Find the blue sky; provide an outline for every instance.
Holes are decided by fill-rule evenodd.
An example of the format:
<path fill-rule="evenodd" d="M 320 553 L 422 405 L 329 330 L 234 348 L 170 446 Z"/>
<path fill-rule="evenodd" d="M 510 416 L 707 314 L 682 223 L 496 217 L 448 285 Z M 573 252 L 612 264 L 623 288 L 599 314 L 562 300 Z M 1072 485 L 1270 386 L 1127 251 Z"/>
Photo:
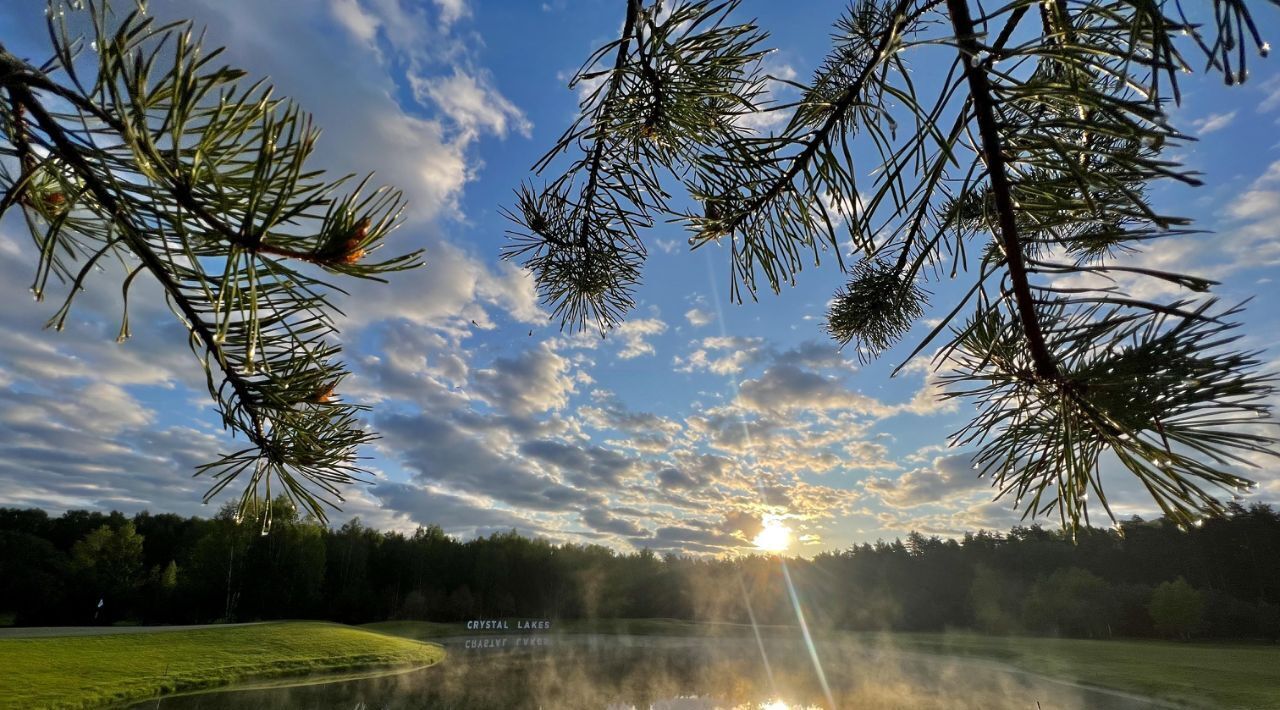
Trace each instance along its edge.
<path fill-rule="evenodd" d="M 463 537 L 511 527 L 560 540 L 704 553 L 745 550 L 765 515 L 782 517 L 795 532 L 794 552 L 804 554 L 916 530 L 946 535 L 980 527 L 1006 527 L 1019 517 L 973 474 L 967 452 L 946 448 L 946 436 L 965 422 L 971 404 L 939 400 L 924 360 L 886 378 L 928 328 L 924 323 L 879 362 L 860 367 L 823 335 L 821 315 L 842 278 L 831 262 L 804 272 L 798 286 L 744 305 L 728 303 L 728 253 L 715 247 L 690 252 L 680 225 L 659 225 L 648 237 L 650 256 L 629 322 L 607 337 L 562 333 L 539 305 L 527 276 L 498 259 L 511 192 L 575 115 L 577 96 L 564 85 L 586 55 L 618 30 L 624 5 L 618 0 L 499 1 L 491 0 L 151 0 L 151 11 L 161 17 L 191 17 L 209 29 L 209 45 L 227 45 L 229 59 L 301 103 L 324 129 L 317 157 L 321 166 L 342 172 L 372 171 L 405 191 L 412 207 L 395 243 L 426 249 L 427 268 L 398 277 L 389 287 L 359 286 L 344 306 L 343 338 L 355 376 L 344 396 L 375 405 L 369 421 L 385 438 L 367 451 L 377 478 L 352 492 L 338 521 L 355 514 L 373 526 L 407 528 L 434 522 Z M 57 302 L 33 304 L 27 289 L 35 263 L 21 221 L 11 214 L 0 228 L 0 505 L 213 513 L 198 502 L 208 482 L 190 477 L 194 467 L 233 445 L 216 421 L 180 328 L 157 299 L 140 299 L 131 342 L 116 345 L 119 278 L 103 273 L 79 299 L 73 320 L 62 334 L 40 329 Z M 1206 175 L 1207 187 L 1158 190 L 1157 205 L 1192 218 L 1213 234 L 1157 243 L 1140 262 L 1220 279 L 1224 301 L 1256 297 L 1245 318 L 1245 340 L 1277 368 L 1280 320 L 1275 304 L 1280 263 L 1280 63 L 1257 59 L 1248 84 L 1227 89 L 1220 80 L 1189 78 L 1174 123 L 1202 140 L 1179 149 L 1179 158 Z M 831 25 L 846 3 L 744 0 L 742 11 L 772 32 L 768 71 L 803 78 L 820 63 Z M 42 1 L 0 6 L 0 41 L 20 56 L 44 59 Z M 1140 492 L 1120 475 L 1107 478 L 1123 514 L 1151 512 Z M 1274 460 L 1253 473 L 1263 500 L 1280 499 Z M 1280 38 L 1280 11 L 1258 4 L 1262 31 Z M 961 280 L 930 285 L 934 304 L 948 304 Z"/>

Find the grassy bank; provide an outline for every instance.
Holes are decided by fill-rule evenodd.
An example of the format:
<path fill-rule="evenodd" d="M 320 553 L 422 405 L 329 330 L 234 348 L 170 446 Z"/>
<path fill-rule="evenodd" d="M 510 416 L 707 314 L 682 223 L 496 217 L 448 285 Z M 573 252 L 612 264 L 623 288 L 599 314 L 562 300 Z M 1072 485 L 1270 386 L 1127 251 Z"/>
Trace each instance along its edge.
<path fill-rule="evenodd" d="M 166 694 L 279 677 L 428 665 L 439 661 L 445 652 L 438 646 L 337 624 L 317 622 L 280 622 L 237 627 L 106 635 L 0 639 L 0 708 L 88 708 L 116 705 Z"/>
<path fill-rule="evenodd" d="M 892 634 L 862 637 L 867 643 L 884 642 L 902 649 L 946 655 L 990 658 L 1043 675 L 1201 707 L 1280 708 L 1280 646 L 1257 644 L 1179 643 L 1131 640 L 1092 641 L 1088 640 L 1016 637 L 995 637 L 972 634 L 946 634 Z"/>
<path fill-rule="evenodd" d="M 888 646 L 902 651 L 994 660 L 1040 675 L 1201 707 L 1280 708 L 1280 646 L 1257 644 L 1220 644 L 1125 640 L 1095 641 L 1072 639 L 986 636 L 966 633 L 878 634 L 819 632 L 819 637 L 827 640 L 850 639 L 867 646 Z M 667 619 L 604 619 L 555 622 L 552 632 L 716 637 L 752 635 L 749 624 L 701 623 Z M 373 630 L 419 640 L 488 633 L 465 630 L 464 625 L 394 620 L 366 626 Z M 799 633 L 795 627 L 769 626 L 760 628 L 765 637 L 794 637 Z"/>

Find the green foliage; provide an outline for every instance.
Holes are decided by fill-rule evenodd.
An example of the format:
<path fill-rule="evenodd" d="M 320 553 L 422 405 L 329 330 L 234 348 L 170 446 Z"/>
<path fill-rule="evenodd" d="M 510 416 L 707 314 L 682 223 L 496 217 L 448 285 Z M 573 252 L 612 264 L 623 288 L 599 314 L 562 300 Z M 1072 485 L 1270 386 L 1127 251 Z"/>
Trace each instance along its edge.
<path fill-rule="evenodd" d="M 340 487 L 361 473 L 354 463 L 357 448 L 374 437 L 357 422 L 361 408 L 334 395 L 347 374 L 335 343 L 330 279 L 375 278 L 419 265 L 418 254 L 378 256 L 403 207 L 398 191 L 327 177 L 307 164 L 320 133 L 305 113 L 261 82 L 247 82 L 243 71 L 216 63 L 222 50 L 206 50 L 191 23 L 160 24 L 147 15 L 143 3 L 128 13 L 115 12 L 105 0 L 50 0 L 46 12 L 54 56 L 38 68 L 0 48 L 0 157 L 0 214 L 17 207 L 25 217 L 40 260 L 32 289 L 38 301 L 60 282 L 67 296 L 48 324 L 61 330 L 77 294 L 100 265 L 118 263 L 124 304 L 118 340 L 130 337 L 129 296 L 139 277 L 153 280 L 185 329 L 226 428 L 249 444 L 199 469 L 214 480 L 208 498 L 239 480 L 243 509 L 281 492 L 323 518 L 322 504 L 340 498 Z M 89 27 L 85 38 L 72 33 L 72 24 Z"/>
<path fill-rule="evenodd" d="M 1204 611 L 1204 600 L 1202 594 L 1190 586 L 1182 577 L 1173 581 L 1162 583 L 1153 590 L 1149 610 L 1156 629 L 1163 634 L 1185 639 L 1197 632 L 1203 623 Z"/>
<path fill-rule="evenodd" d="M 158 585 L 164 590 L 171 591 L 177 587 L 178 581 L 178 568 L 176 562 L 170 561 L 158 575 Z"/>
<path fill-rule="evenodd" d="M 1027 628 L 1056 635 L 1095 638 L 1105 638 L 1111 635 L 1108 620 L 1112 617 L 1109 608 L 1112 597 L 1111 589 L 1105 580 L 1086 570 L 1072 567 L 1058 570 L 1032 586 L 1023 608 L 1024 622 Z"/>
<path fill-rule="evenodd" d="M 900 339 L 923 313 L 924 295 L 915 283 L 907 281 L 891 267 L 884 263 L 863 261 L 854 268 L 854 273 L 846 288 L 838 291 L 829 308 L 827 319 L 827 328 L 830 335 L 843 345 L 855 344 L 857 355 L 862 362 L 873 359 Z"/>
<path fill-rule="evenodd" d="M 739 2 L 678 2 L 666 13 L 659 3 L 646 7 L 640 0 L 626 0 L 626 17 L 623 35 L 594 52 L 570 82 L 570 87 L 590 86 L 581 104 L 581 115 L 535 167 L 541 173 L 559 156 L 581 151 L 562 174 L 539 190 L 527 185 L 517 193 L 517 209 L 506 213 L 515 225 L 504 258 L 518 259 L 533 271 L 538 291 L 562 323 L 578 328 L 594 325 L 602 331 L 618 321 L 633 304 L 631 296 L 646 254 L 638 232 L 653 225 L 653 214 L 668 210 L 656 165 L 672 169 L 703 159 L 706 150 L 742 135 L 737 119 L 754 111 L 764 84 L 756 66 L 762 35 L 753 24 L 725 25 L 725 20 Z"/>
<path fill-rule="evenodd" d="M 733 298 L 755 297 L 760 279 L 774 292 L 827 254 L 845 271 L 842 230 L 855 246 L 851 278 L 829 308 L 827 331 L 865 360 L 890 347 L 924 315 L 924 284 L 943 275 L 969 274 L 971 286 L 907 358 L 936 345 L 935 366 L 946 369 L 952 395 L 976 399 L 981 413 L 952 442 L 978 445 L 982 470 L 1030 516 L 1055 513 L 1069 528 L 1087 524 L 1089 494 L 1111 515 L 1099 474 L 1101 461 L 1113 456 L 1140 481 L 1165 514 L 1185 524 L 1224 510 L 1220 496 L 1250 485 L 1237 469 L 1255 454 L 1277 454 L 1267 401 L 1275 378 L 1260 372 L 1258 353 L 1234 351 L 1236 307 L 1220 307 L 1204 294 L 1216 284 L 1204 278 L 1126 265 L 1125 258 L 1159 240 L 1189 234 L 1190 220 L 1154 209 L 1148 194 L 1160 183 L 1201 184 L 1198 175 L 1177 163 L 1177 150 L 1194 138 L 1171 125 L 1166 109 L 1183 98 L 1178 83 L 1198 52 L 1230 84 L 1245 80 L 1248 53 L 1267 54 L 1251 11 L 1277 2 L 1230 0 L 1206 4 L 1064 0 L 1016 0 L 974 12 L 968 0 L 858 0 L 836 21 L 831 50 L 792 104 L 772 104 L 761 97 L 758 62 L 762 37 L 752 22 L 736 26 L 740 38 L 690 62 L 731 69 L 732 80 L 682 83 L 682 101 L 703 91 L 698 125 L 719 126 L 668 152 L 639 150 L 635 130 L 617 130 L 616 105 L 625 104 L 628 117 L 660 115 L 662 91 L 616 93 L 637 71 L 629 43 L 645 37 L 636 17 L 657 16 L 659 4 L 627 0 L 623 35 L 594 53 L 576 80 L 603 80 L 568 133 L 536 168 L 579 142 L 590 152 L 545 189 L 521 188 L 510 256 L 522 259 L 564 325 L 611 327 L 630 309 L 644 254 L 641 232 L 663 214 L 688 226 L 691 247 L 727 243 Z M 1186 292 L 1167 302 L 1149 302 L 1129 295 L 1116 277 L 1164 281 Z M 750 109 L 778 113 L 784 127 L 766 135 L 753 134 L 738 117 Z M 591 188 L 572 200 L 566 184 L 579 174 L 614 191 L 604 200 Z M 702 207 L 696 214 L 667 206 L 674 184 Z M 714 7 L 717 30 L 732 36 L 731 5 Z M 913 75 L 913 67 L 927 62 L 944 68 L 936 82 Z M 679 134 L 687 125 L 668 121 L 659 134 Z M 595 66 L 617 48 L 615 68 Z M 855 166 L 854 157 L 870 154 L 873 166 Z"/>
<path fill-rule="evenodd" d="M 95 595 L 99 595 L 114 608 L 140 585 L 142 565 L 144 538 L 136 532 L 133 522 L 126 522 L 117 528 L 106 525 L 99 527 L 73 546 L 71 553 L 72 568 L 82 576 Z"/>
<path fill-rule="evenodd" d="M 1017 607 L 1013 595 L 1014 590 L 1008 588 L 1009 580 L 999 572 L 985 565 L 979 564 L 973 569 L 973 577 L 968 596 L 975 628 L 988 633 L 999 634 L 1011 633 L 1021 627 L 1014 611 Z"/>

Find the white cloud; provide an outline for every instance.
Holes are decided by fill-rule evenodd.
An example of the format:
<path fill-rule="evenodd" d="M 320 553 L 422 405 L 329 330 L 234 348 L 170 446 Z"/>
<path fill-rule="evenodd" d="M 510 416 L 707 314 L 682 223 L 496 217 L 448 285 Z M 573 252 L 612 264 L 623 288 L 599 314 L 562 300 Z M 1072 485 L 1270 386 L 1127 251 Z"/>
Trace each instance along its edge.
<path fill-rule="evenodd" d="M 1200 135 L 1206 135 L 1225 128 L 1232 123 L 1238 112 L 1235 111 L 1224 113 L 1213 113 L 1201 119 L 1192 121 L 1191 125 Z"/>
<path fill-rule="evenodd" d="M 763 347 L 764 341 L 760 338 L 731 336 L 713 336 L 694 342 L 700 345 L 683 358 L 678 356 L 672 359 L 677 371 L 686 372 L 704 371 L 724 376 L 738 374 L 748 365 L 760 362 L 771 354 Z"/>
<path fill-rule="evenodd" d="M 1229 205 L 1228 210 L 1231 217 L 1242 220 L 1269 216 L 1280 210 L 1280 190 L 1253 189 L 1244 193 L 1235 201 Z"/>
<path fill-rule="evenodd" d="M 1270 112 L 1280 107 L 1280 76 L 1274 76 L 1261 85 L 1261 89 L 1265 94 L 1262 100 L 1258 102 L 1257 112 Z"/>
<path fill-rule="evenodd" d="M 527 350 L 512 358 L 499 358 L 490 366 L 475 373 L 475 389 L 490 405 L 499 411 L 523 416 L 561 409 L 566 406 L 570 394 L 575 391 L 575 382 L 568 374 L 570 363 L 544 343 L 540 347 Z"/>
<path fill-rule="evenodd" d="M 467 4 L 466 0 L 434 0 L 435 4 L 439 8 L 441 24 L 446 28 L 456 22 L 460 19 L 469 15 L 470 10 Z"/>
<path fill-rule="evenodd" d="M 880 417 L 887 416 L 894 412 L 894 408 L 870 396 L 847 389 L 839 379 L 788 365 L 779 365 L 768 368 L 760 377 L 744 381 L 741 385 L 737 400 L 746 410 L 758 412 L 786 412 L 841 409 Z"/>
<path fill-rule="evenodd" d="M 867 479 L 863 486 L 870 492 L 879 496 L 884 503 L 896 508 L 912 507 L 939 502 L 957 495 L 964 496 L 978 490 L 990 488 L 990 480 L 978 478 L 978 471 L 974 470 L 972 455 L 967 453 L 935 457 L 930 466 L 909 470 L 895 479 L 876 477 Z"/>
<path fill-rule="evenodd" d="M 700 327 L 708 325 L 714 322 L 715 316 L 709 311 L 696 307 L 688 310 L 685 314 L 687 320 L 693 327 Z"/>
<path fill-rule="evenodd" d="M 474 75 L 465 71 L 460 67 L 454 67 L 452 75 L 424 78 L 411 74 L 409 78 L 415 94 L 419 101 L 431 100 L 446 115 L 465 131 L 475 133 L 483 129 L 504 137 L 511 128 L 528 138 L 533 127 L 521 110 L 500 94 L 484 74 Z"/>
<path fill-rule="evenodd" d="M 512 318 L 520 323 L 537 324 L 545 323 L 546 317 L 539 306 L 531 277 L 507 263 L 494 270 L 448 241 L 429 241 L 425 257 L 426 265 L 423 269 L 394 277 L 390 285 L 367 283 L 353 284 L 351 303 L 340 302 L 350 324 L 362 327 L 381 320 L 404 319 L 423 326 L 448 329 L 467 328 L 472 320 L 484 328 L 492 327 L 493 322 L 485 306 L 499 306 Z"/>
<path fill-rule="evenodd" d="M 1280 180 L 1280 161 L 1275 161 L 1224 207 L 1225 219 L 1209 234 L 1182 235 L 1165 238 L 1134 255 L 1125 257 L 1124 265 L 1175 273 L 1184 273 L 1219 281 L 1245 269 L 1270 267 L 1280 264 L 1280 241 L 1275 238 L 1280 232 L 1280 190 L 1275 189 Z M 1168 281 L 1139 275 L 1112 273 L 1109 279 L 1100 274 L 1077 274 L 1057 280 L 1056 285 L 1072 288 L 1086 287 L 1095 288 L 1116 287 L 1136 299 L 1153 300 L 1174 295 L 1187 296 L 1188 292 Z"/>
<path fill-rule="evenodd" d="M 666 332 L 668 325 L 656 317 L 633 319 L 626 321 L 610 333 L 622 341 L 622 347 L 618 354 L 619 359 L 632 359 L 646 355 L 653 355 L 656 351 L 649 339 Z"/>
<path fill-rule="evenodd" d="M 358 41 L 374 48 L 377 32 L 381 24 L 378 18 L 364 10 L 357 0 L 331 0 L 330 5 L 331 12 L 337 21 Z"/>

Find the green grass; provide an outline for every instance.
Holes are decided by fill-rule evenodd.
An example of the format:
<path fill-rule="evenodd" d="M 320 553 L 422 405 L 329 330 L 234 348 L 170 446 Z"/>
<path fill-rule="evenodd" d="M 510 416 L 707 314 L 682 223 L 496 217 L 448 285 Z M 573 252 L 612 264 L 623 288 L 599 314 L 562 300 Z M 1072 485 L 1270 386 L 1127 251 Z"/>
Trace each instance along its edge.
<path fill-rule="evenodd" d="M 942 634 L 904 634 L 858 635 L 868 643 L 883 642 L 907 650 L 954 656 L 973 656 L 993 659 L 1042 675 L 1190 705 L 1232 708 L 1280 708 L 1280 646 L 1261 644 L 1178 643 L 1140 640 L 1090 640 L 991 636 L 963 633 Z"/>
<path fill-rule="evenodd" d="M 317 622 L 279 622 L 226 628 L 107 635 L 0 639 L 0 708 L 89 708 L 116 705 L 166 694 L 283 677 L 429 665 L 443 659 L 442 647 L 337 624 Z"/>
<path fill-rule="evenodd" d="M 420 641 L 441 638 L 476 634 L 482 632 L 467 631 L 462 623 L 446 623 L 404 620 L 395 620 L 365 624 L 358 627 L 376 632 Z"/>
<path fill-rule="evenodd" d="M 865 634 L 818 632 L 818 636 L 830 640 L 849 638 L 868 645 L 887 645 L 905 651 L 996 660 L 1023 670 L 1055 678 L 1199 707 L 1280 708 L 1280 646 L 1242 643 L 1234 644 L 1185 643 L 1137 640 L 1094 641 L 1071 639 L 987 636 L 969 633 Z M 731 636 L 752 634 L 750 625 L 722 623 L 702 623 L 668 619 L 604 619 L 555 621 L 551 632 L 688 636 Z M 462 635 L 481 635 L 495 632 L 467 631 L 463 625 L 412 621 L 394 621 L 371 624 L 364 628 L 420 640 Z M 786 626 L 765 626 L 760 628 L 764 636 L 796 636 L 798 629 Z"/>

